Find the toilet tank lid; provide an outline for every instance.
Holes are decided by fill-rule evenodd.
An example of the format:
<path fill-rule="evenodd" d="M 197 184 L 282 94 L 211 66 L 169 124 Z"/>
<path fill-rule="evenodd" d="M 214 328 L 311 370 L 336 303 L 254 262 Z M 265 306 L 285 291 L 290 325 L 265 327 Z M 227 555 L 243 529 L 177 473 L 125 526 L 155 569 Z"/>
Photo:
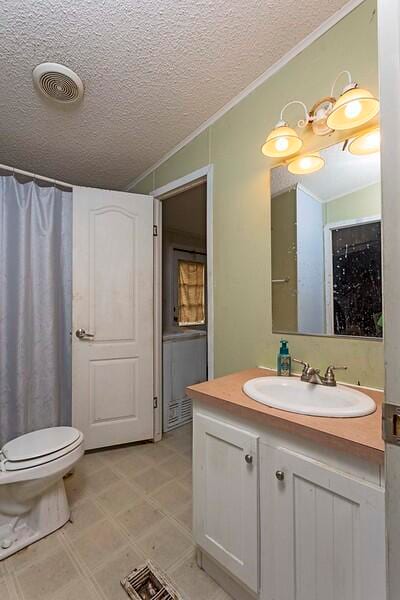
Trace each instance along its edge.
<path fill-rule="evenodd" d="M 78 430 L 72 427 L 53 427 L 39 430 L 23 435 L 8 442 L 4 445 L 1 451 L 4 457 L 10 461 L 24 461 L 48 455 L 61 450 L 72 444 L 78 439 L 81 434 Z"/>

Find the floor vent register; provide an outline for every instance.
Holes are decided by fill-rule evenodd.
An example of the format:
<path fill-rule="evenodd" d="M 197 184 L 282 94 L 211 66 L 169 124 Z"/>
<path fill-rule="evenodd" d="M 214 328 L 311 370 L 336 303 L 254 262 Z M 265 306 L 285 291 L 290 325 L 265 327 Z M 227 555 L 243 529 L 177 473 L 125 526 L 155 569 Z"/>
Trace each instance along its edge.
<path fill-rule="evenodd" d="M 148 560 L 146 564 L 136 568 L 123 579 L 121 580 L 121 584 L 131 599 L 136 600 L 184 600 L 183 596 L 176 590 L 168 578 L 169 577 Z"/>

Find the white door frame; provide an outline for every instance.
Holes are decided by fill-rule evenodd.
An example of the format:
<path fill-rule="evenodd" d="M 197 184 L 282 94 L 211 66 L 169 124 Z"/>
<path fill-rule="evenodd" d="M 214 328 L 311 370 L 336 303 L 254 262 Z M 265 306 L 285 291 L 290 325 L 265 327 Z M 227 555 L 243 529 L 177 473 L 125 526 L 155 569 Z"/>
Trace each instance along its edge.
<path fill-rule="evenodd" d="M 332 280 L 333 276 L 332 269 L 332 255 L 331 251 L 332 247 L 332 229 L 339 229 L 362 224 L 377 222 L 381 222 L 381 215 L 376 215 L 374 216 L 362 217 L 329 223 L 324 226 L 324 243 L 325 265 L 325 299 L 326 331 L 327 335 L 334 335 L 334 316 L 333 289 Z"/>
<path fill-rule="evenodd" d="M 157 228 L 158 235 L 154 239 L 155 243 L 154 250 L 154 337 L 154 395 L 158 400 L 155 410 L 154 441 L 161 439 L 162 433 L 162 234 L 162 200 L 199 184 L 202 180 L 206 182 L 207 192 L 206 204 L 207 208 L 207 328 L 207 349 L 208 379 L 212 379 L 214 375 L 214 298 L 213 275 L 213 165 L 209 164 L 150 192 L 150 195 L 154 197 L 154 223 Z"/>
<path fill-rule="evenodd" d="M 153 417 L 153 438 L 154 442 L 160 441 L 162 437 L 162 378 L 162 272 L 162 209 L 161 202 L 158 198 L 154 197 L 153 202 L 153 224 L 157 229 L 157 234 L 153 238 L 153 283 L 154 287 L 153 294 L 154 301 L 153 310 L 154 315 L 153 338 L 153 395 L 154 406 Z"/>
<path fill-rule="evenodd" d="M 400 294 L 400 281 L 398 275 L 400 256 L 400 238 L 399 234 L 400 214 L 400 105 L 398 99 L 400 87 L 400 4 L 398 0 L 378 0 L 378 31 L 382 138 L 381 149 L 381 158 L 383 222 L 384 340 L 385 370 L 385 403 L 400 406 L 400 321 L 399 316 Z M 393 443 L 385 443 L 387 568 L 387 600 L 395 600 L 399 599 L 400 581 L 400 446 Z"/>

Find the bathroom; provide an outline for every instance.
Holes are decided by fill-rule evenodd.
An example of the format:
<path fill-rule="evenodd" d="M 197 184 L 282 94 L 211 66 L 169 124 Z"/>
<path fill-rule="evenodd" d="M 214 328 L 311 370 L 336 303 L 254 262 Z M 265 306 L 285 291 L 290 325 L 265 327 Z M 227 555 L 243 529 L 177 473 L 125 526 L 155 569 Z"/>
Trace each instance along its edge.
<path fill-rule="evenodd" d="M 2 5 L 1 59 L 3 68 L 0 174 L 0 447 L 0 597 L 5 600 L 116 599 L 158 597 L 191 600 L 274 600 L 398 600 L 400 547 L 398 511 L 400 459 L 398 425 L 399 256 L 399 61 L 387 59 L 399 54 L 399 9 L 396 0 L 306 1 L 216 5 L 197 3 L 127 5 L 28 1 Z M 288 352 L 279 354 L 282 340 L 286 340 Z"/>

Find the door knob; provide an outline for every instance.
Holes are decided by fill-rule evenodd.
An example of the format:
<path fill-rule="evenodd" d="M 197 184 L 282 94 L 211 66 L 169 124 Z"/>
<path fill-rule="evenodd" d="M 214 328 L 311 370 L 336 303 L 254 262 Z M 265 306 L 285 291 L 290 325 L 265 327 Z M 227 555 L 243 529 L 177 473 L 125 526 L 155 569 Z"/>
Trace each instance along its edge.
<path fill-rule="evenodd" d="M 285 478 L 284 472 L 280 470 L 277 470 L 275 474 L 277 479 L 279 480 L 277 481 L 284 481 L 284 476 Z"/>
<path fill-rule="evenodd" d="M 252 464 L 253 460 L 253 456 L 250 454 L 246 454 L 245 456 L 245 460 L 247 464 Z"/>
<path fill-rule="evenodd" d="M 78 339 L 93 338 L 95 337 L 94 334 L 87 333 L 84 328 L 80 328 L 76 330 L 75 334 Z"/>

